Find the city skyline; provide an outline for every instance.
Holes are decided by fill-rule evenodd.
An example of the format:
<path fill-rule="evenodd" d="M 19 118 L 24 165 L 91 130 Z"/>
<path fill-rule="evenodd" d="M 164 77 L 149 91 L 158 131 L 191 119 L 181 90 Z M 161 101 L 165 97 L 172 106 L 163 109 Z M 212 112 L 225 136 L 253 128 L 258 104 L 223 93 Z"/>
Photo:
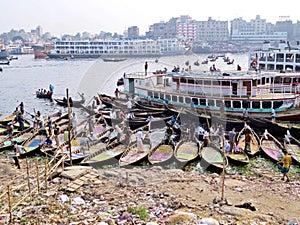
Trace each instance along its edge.
<path fill-rule="evenodd" d="M 0 27 L 0 33 L 8 32 L 12 29 L 29 31 L 41 25 L 44 32 L 50 32 L 51 34 L 59 37 L 64 34 L 69 34 L 74 35 L 79 32 L 88 32 L 95 34 L 103 31 L 122 34 L 129 26 L 138 26 L 140 30 L 140 35 L 144 35 L 150 25 L 162 21 L 166 22 L 173 17 L 178 17 L 182 15 L 190 15 L 194 20 L 205 21 L 210 17 L 215 20 L 229 21 L 235 18 L 243 17 L 247 22 L 259 15 L 268 22 L 274 23 L 282 18 L 294 21 L 300 20 L 300 16 L 297 11 L 297 7 L 292 7 L 297 1 L 289 1 L 291 4 L 273 4 L 270 6 L 268 2 L 264 2 L 256 0 L 246 3 L 235 0 L 222 1 L 218 0 L 202 3 L 196 0 L 188 0 L 184 2 L 164 0 L 165 1 L 152 0 L 151 2 L 132 0 L 123 1 L 119 0 L 112 0 L 108 1 L 98 0 L 88 0 L 84 1 L 74 0 L 54 0 L 50 1 L 46 0 L 41 1 L 33 0 L 22 1 L 18 2 L 0 0 L 5 8 L 0 15 L 0 20 L 3 21 Z"/>

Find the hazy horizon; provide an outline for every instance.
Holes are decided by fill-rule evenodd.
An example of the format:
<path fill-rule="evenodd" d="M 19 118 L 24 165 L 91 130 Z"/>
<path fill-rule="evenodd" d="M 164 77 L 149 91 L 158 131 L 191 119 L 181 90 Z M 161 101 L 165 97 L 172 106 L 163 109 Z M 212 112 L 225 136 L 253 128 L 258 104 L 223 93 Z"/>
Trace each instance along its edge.
<path fill-rule="evenodd" d="M 140 35 L 144 35 L 150 25 L 162 21 L 166 22 L 173 17 L 178 17 L 182 15 L 190 15 L 194 20 L 205 21 L 210 17 L 215 20 L 229 21 L 235 18 L 243 17 L 247 22 L 259 15 L 268 22 L 274 23 L 280 20 L 280 16 L 290 16 L 287 18 L 295 22 L 300 19 L 297 7 L 292 7 L 297 5 L 295 0 L 289 1 L 289 4 L 273 4 L 266 1 L 253 0 L 248 2 L 243 2 L 236 0 L 221 1 L 217 0 L 204 3 L 196 0 L 176 1 L 165 0 L 161 1 L 156 0 L 148 1 L 126 0 L 128 1 L 114 0 L 107 1 L 99 0 L 88 0 L 84 1 L 74 0 L 30 0 L 17 2 L 0 0 L 0 4 L 5 8 L 1 10 L 0 19 L 2 23 L 0 27 L 0 33 L 8 32 L 12 29 L 29 31 L 41 25 L 44 32 L 48 32 L 58 37 L 64 34 L 69 34 L 74 35 L 79 32 L 88 32 L 93 34 L 97 34 L 101 31 L 123 34 L 126 29 L 131 26 L 138 26 L 140 30 Z"/>

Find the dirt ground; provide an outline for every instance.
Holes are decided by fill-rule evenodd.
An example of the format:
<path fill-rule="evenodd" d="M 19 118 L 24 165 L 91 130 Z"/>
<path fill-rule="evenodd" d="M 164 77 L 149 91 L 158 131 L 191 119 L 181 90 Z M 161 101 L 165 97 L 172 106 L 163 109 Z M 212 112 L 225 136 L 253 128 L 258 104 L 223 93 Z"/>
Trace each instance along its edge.
<path fill-rule="evenodd" d="M 47 210 L 43 212 L 56 217 L 56 221 L 63 221 L 60 224 L 67 224 L 71 221 L 67 218 L 68 212 L 64 213 L 49 209 L 50 205 L 57 204 L 57 196 L 65 194 L 72 196 L 76 195 L 82 197 L 87 202 L 91 202 L 96 199 L 105 199 L 107 208 L 111 208 L 116 211 L 121 210 L 131 205 L 144 205 L 149 209 L 163 205 L 170 209 L 194 213 L 200 218 L 210 217 L 218 220 L 220 224 L 286 224 L 291 221 L 300 223 L 300 187 L 299 174 L 291 174 L 291 181 L 287 183 L 282 181 L 280 173 L 261 169 L 253 169 L 254 176 L 248 176 L 237 174 L 230 175 L 226 174 L 223 187 L 223 178 L 222 174 L 197 174 L 194 172 L 185 172 L 179 169 L 170 169 L 166 170 L 159 167 L 154 167 L 150 168 L 137 168 L 129 169 L 119 168 L 95 170 L 99 175 L 96 182 L 92 180 L 81 187 L 74 193 L 70 194 L 62 188 L 72 181 L 62 176 L 57 177 L 54 181 L 49 181 L 49 191 L 55 191 L 55 195 L 49 194 L 47 198 L 43 197 L 43 203 Z M 23 167 L 21 171 L 17 170 L 9 161 L 3 159 L 0 163 L 1 191 L 12 178 L 22 172 L 26 172 L 24 161 L 20 162 Z M 19 211 L 23 211 L 23 217 L 26 216 L 26 221 L 31 221 L 37 217 L 37 209 L 31 209 L 24 214 L 24 206 L 20 205 L 15 211 L 15 215 Z M 251 203 L 255 210 L 254 212 L 248 208 L 240 208 L 235 206 L 244 204 L 245 203 Z M 44 223 L 40 222 L 40 224 L 58 224 L 45 219 Z M 44 221 L 44 215 L 40 215 L 39 221 Z M 5 204 L 5 196 L 1 200 L 1 205 Z M 177 224 L 164 222 L 158 224 Z M 32 224 L 30 223 L 18 223 L 21 224 Z M 92 222 L 89 224 L 97 224 Z"/>

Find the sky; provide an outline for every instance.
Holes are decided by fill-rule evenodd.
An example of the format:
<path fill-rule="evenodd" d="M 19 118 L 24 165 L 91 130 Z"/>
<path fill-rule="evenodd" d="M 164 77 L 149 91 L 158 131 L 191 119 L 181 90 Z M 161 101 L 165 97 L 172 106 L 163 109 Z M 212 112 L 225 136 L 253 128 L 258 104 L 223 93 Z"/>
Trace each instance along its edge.
<path fill-rule="evenodd" d="M 173 17 L 179 17 L 182 15 L 189 15 L 194 19 L 200 21 L 206 21 L 210 17 L 215 20 L 229 21 L 235 18 L 243 17 L 247 22 L 259 15 L 268 22 L 274 23 L 279 20 L 281 16 L 288 16 L 295 24 L 300 17 L 297 0 L 286 1 L 287 4 L 274 1 L 253 0 L 249 1 L 237 0 L 146 0 L 50 0 L 16 0 L 12 1 L 4 0 L 0 0 L 1 11 L 0 16 L 0 33 L 7 32 L 12 29 L 29 31 L 41 25 L 44 32 L 48 32 L 58 37 L 64 34 L 69 34 L 74 35 L 79 32 L 89 32 L 93 34 L 98 34 L 102 31 L 122 34 L 129 26 L 139 26 L 141 36 L 149 29 L 149 25 L 162 21 L 166 22 Z"/>

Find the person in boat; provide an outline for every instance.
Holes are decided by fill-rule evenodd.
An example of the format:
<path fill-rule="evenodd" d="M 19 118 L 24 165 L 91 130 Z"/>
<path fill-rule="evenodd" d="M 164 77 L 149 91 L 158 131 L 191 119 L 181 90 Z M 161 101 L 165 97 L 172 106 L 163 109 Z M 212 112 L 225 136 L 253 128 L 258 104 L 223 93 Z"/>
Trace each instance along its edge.
<path fill-rule="evenodd" d="M 19 123 L 19 128 L 18 129 L 19 131 L 23 131 L 25 127 L 24 126 L 25 121 L 22 113 L 20 111 L 19 114 L 15 117 L 14 121 Z"/>
<path fill-rule="evenodd" d="M 34 117 L 34 127 L 38 128 L 42 128 L 43 126 L 42 118 L 41 115 L 40 111 L 37 111 Z"/>
<path fill-rule="evenodd" d="M 49 90 L 52 94 L 53 93 L 54 87 L 51 83 L 49 86 Z"/>
<path fill-rule="evenodd" d="M 203 135 L 204 145 L 204 147 L 207 147 L 210 142 L 210 136 L 209 129 L 205 130 L 205 131 Z"/>
<path fill-rule="evenodd" d="M 271 118 L 272 122 L 275 122 L 276 120 L 276 112 L 275 108 L 272 108 L 271 114 Z"/>
<path fill-rule="evenodd" d="M 119 114 L 118 115 L 121 120 L 123 120 L 127 117 L 126 116 L 123 110 L 120 110 Z"/>
<path fill-rule="evenodd" d="M 51 138 L 50 135 L 47 135 L 46 140 L 45 138 L 44 145 L 47 147 L 52 147 L 52 145 L 53 143 Z"/>
<path fill-rule="evenodd" d="M 225 153 L 229 153 L 227 154 L 231 153 L 231 149 L 229 148 L 231 148 L 229 142 L 226 140 L 224 143 L 224 147 Z"/>
<path fill-rule="evenodd" d="M 7 125 L 6 130 L 8 139 L 11 140 L 13 135 L 14 127 L 14 126 L 13 122 L 9 122 Z"/>
<path fill-rule="evenodd" d="M 135 113 L 129 112 L 126 117 L 128 119 L 132 120 L 136 118 L 134 114 Z"/>
<path fill-rule="evenodd" d="M 173 131 L 172 126 L 168 121 L 165 133 L 165 139 L 164 137 L 165 144 L 169 144 L 171 142 L 171 138 L 173 134 Z"/>
<path fill-rule="evenodd" d="M 205 132 L 205 130 L 201 124 L 200 124 L 196 127 L 195 132 L 196 133 L 199 140 L 202 141 L 203 141 L 203 137 Z"/>
<path fill-rule="evenodd" d="M 55 122 L 54 125 L 53 131 L 54 137 L 54 138 L 57 148 L 60 144 L 59 137 L 58 137 L 60 133 L 60 128 Z"/>
<path fill-rule="evenodd" d="M 139 128 L 137 133 L 136 133 L 137 149 L 137 153 L 142 153 L 144 152 L 144 148 L 143 143 L 144 136 L 142 130 L 143 132 L 143 128 Z"/>
<path fill-rule="evenodd" d="M 147 75 L 148 65 L 147 60 L 145 63 L 144 69 L 145 67 L 145 75 Z"/>
<path fill-rule="evenodd" d="M 51 129 L 52 127 L 52 121 L 51 116 L 48 116 L 47 121 L 47 125 L 48 129 Z"/>
<path fill-rule="evenodd" d="M 243 109 L 243 120 L 246 121 L 250 118 L 249 117 L 248 108 L 247 107 Z"/>
<path fill-rule="evenodd" d="M 117 117 L 115 109 L 112 109 L 110 112 L 110 118 L 112 119 L 116 119 Z"/>
<path fill-rule="evenodd" d="M 124 140 L 124 144 L 128 146 L 129 146 L 129 145 L 131 141 L 131 131 L 129 127 L 125 126 L 124 131 L 125 139 Z"/>
<path fill-rule="evenodd" d="M 76 136 L 77 134 L 77 130 L 78 120 L 76 115 L 74 111 L 72 114 L 71 120 L 73 135 Z"/>
<path fill-rule="evenodd" d="M 113 125 L 114 130 L 117 135 L 116 137 L 118 142 L 119 142 L 121 138 L 122 132 L 121 128 L 116 124 Z"/>
<path fill-rule="evenodd" d="M 18 107 L 16 107 L 13 113 L 14 116 L 15 114 L 15 116 L 19 115 L 20 112 Z"/>
<path fill-rule="evenodd" d="M 132 107 L 132 103 L 131 100 L 128 100 L 126 103 L 127 108 L 128 112 L 130 112 Z"/>
<path fill-rule="evenodd" d="M 116 88 L 114 94 L 115 92 L 115 97 L 118 98 L 119 98 L 119 92 L 118 88 Z"/>
<path fill-rule="evenodd" d="M 251 133 L 249 129 L 246 129 L 245 134 L 245 138 L 244 142 L 245 140 L 245 145 L 244 152 L 246 152 L 250 153 L 251 151 L 251 144 L 253 141 Z"/>
<path fill-rule="evenodd" d="M 241 67 L 238 63 L 237 67 L 237 71 L 241 71 Z"/>
<path fill-rule="evenodd" d="M 233 146 L 235 142 L 236 136 L 236 129 L 233 127 L 231 131 L 230 130 L 228 134 L 229 138 L 228 136 L 230 147 L 230 151 L 233 152 Z"/>
<path fill-rule="evenodd" d="M 284 181 L 286 177 L 286 182 L 289 182 L 290 179 L 289 178 L 288 173 L 290 169 L 290 167 L 292 163 L 292 158 L 290 154 L 285 150 L 282 152 L 284 152 L 284 156 L 283 156 L 282 160 L 277 163 L 279 169 L 283 175 L 284 176 L 280 179 Z"/>
<path fill-rule="evenodd" d="M 242 153 L 243 151 L 240 146 L 238 141 L 236 141 L 233 146 L 233 153 L 238 154 Z"/>
<path fill-rule="evenodd" d="M 25 111 L 24 108 L 24 103 L 22 101 L 19 106 L 20 107 L 20 111 L 22 114 L 23 116 Z"/>
<path fill-rule="evenodd" d="M 174 142 L 178 142 L 180 140 L 181 136 L 181 132 L 180 125 L 177 123 L 176 122 L 173 126 L 173 136 L 172 141 Z"/>

